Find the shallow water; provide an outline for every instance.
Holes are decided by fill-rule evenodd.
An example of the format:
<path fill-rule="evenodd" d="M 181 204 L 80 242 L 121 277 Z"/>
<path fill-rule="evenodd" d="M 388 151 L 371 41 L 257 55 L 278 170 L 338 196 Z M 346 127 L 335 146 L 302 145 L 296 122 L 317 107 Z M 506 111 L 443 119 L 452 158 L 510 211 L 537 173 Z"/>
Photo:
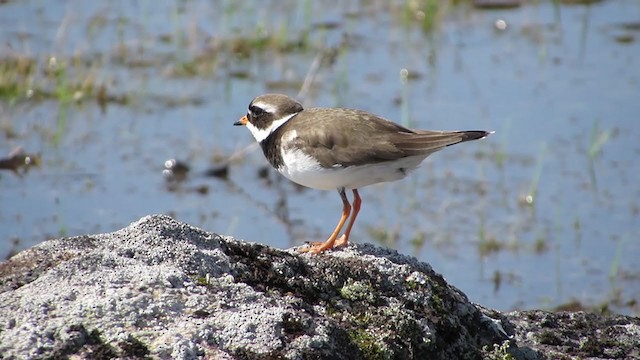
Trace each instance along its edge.
<path fill-rule="evenodd" d="M 89 96 L 80 101 L 38 100 L 21 95 L 0 100 L 0 152 L 9 153 L 16 145 L 42 156 L 42 165 L 21 177 L 0 171 L 0 256 L 28 247 L 48 238 L 116 230 L 149 213 L 165 213 L 204 229 L 282 248 L 325 239 L 340 215 L 341 203 L 336 192 L 300 189 L 272 172 L 259 176 L 266 163 L 260 150 L 237 155 L 254 141 L 247 130 L 231 126 L 244 112 L 253 96 L 274 91 L 297 95 L 306 77 L 311 85 L 301 98 L 306 106 L 342 106 L 364 109 L 416 128 L 439 129 L 489 129 L 497 132 L 483 141 L 457 145 L 434 155 L 406 180 L 363 188 L 363 209 L 352 235 L 353 241 L 381 243 L 430 263 L 473 301 L 496 309 L 549 308 L 575 301 L 587 306 L 605 306 L 617 312 L 637 314 L 640 294 L 640 250 L 638 218 L 640 210 L 638 101 L 640 93 L 640 5 L 635 1 L 605 1 L 590 5 L 567 6 L 544 2 L 503 10 L 480 10 L 467 5 L 443 5 L 432 31 L 425 31 L 414 10 L 384 2 L 335 3 L 324 7 L 312 2 L 247 3 L 192 1 L 177 2 L 63 2 L 22 1 L 0 4 L 2 59 L 19 56 L 35 59 L 39 70 L 30 76 L 31 87 L 55 89 L 45 72 L 54 56 L 69 82 L 93 81 L 105 85 L 110 94 L 127 96 L 128 102 L 100 104 Z M 192 166 L 187 180 L 170 189 L 162 173 L 164 161 L 175 157 Z M 232 157 L 228 181 L 202 175 L 205 170 Z M 401 69 L 408 69 L 408 81 L 401 80 Z M 499 19 L 507 24 L 506 30 L 496 29 Z"/>

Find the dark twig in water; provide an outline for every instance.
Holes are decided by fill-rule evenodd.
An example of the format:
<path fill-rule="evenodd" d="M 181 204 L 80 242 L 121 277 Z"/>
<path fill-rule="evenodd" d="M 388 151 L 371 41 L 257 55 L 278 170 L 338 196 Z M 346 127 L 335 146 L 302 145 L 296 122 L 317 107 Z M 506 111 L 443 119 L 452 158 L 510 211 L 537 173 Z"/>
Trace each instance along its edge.
<path fill-rule="evenodd" d="M 24 151 L 22 147 L 18 146 L 9 153 L 7 157 L 3 158 L 0 158 L 0 170 L 9 170 L 13 172 L 18 176 L 22 176 L 28 172 L 31 167 L 40 165 L 40 156 L 35 154 L 29 154 Z"/>

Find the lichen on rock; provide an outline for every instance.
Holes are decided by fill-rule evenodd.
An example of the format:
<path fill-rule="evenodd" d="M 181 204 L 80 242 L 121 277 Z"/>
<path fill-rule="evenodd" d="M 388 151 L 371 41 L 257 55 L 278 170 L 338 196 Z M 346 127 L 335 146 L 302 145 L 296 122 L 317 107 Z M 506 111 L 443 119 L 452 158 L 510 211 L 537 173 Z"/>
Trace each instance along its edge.
<path fill-rule="evenodd" d="M 346 248 L 316 256 L 268 247 L 206 232 L 164 216 L 148 216 L 115 233 L 50 240 L 18 254 L 0 265 L 0 353 L 5 359 L 77 357 L 83 358 L 278 359 L 403 359 L 498 358 L 502 355 L 525 359 L 544 359 L 546 353 L 592 356 L 637 356 L 639 322 L 637 318 L 619 317 L 612 323 L 597 315 L 585 321 L 580 314 L 570 316 L 539 312 L 505 314 L 470 303 L 462 292 L 449 284 L 427 264 L 391 250 L 367 244 L 353 244 Z M 596 324 L 627 343 L 621 345 L 604 335 L 586 331 L 590 324 Z M 584 333 L 577 344 L 568 343 L 566 333 L 552 332 L 558 327 Z"/>

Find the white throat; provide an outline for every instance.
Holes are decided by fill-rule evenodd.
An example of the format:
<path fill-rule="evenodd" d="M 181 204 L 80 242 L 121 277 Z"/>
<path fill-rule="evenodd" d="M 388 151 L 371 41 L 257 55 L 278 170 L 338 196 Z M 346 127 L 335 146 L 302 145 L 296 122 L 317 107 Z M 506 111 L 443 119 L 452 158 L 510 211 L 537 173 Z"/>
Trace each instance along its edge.
<path fill-rule="evenodd" d="M 259 143 L 266 139 L 269 135 L 277 129 L 294 116 L 298 113 L 294 113 L 286 116 L 277 120 L 273 121 L 270 126 L 264 129 L 259 129 L 249 122 L 245 125 L 249 130 L 256 140 Z"/>

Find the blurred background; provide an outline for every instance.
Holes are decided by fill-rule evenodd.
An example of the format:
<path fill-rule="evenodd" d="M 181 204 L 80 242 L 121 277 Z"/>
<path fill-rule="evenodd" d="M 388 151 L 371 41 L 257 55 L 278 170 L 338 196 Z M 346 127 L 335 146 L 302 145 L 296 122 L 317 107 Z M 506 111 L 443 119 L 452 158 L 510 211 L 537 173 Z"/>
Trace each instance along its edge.
<path fill-rule="evenodd" d="M 633 0 L 585 1 L 464 0 L 346 1 L 151 1 L 72 1 L 0 0 L 0 255 L 2 259 L 50 238 L 114 231 L 148 214 L 164 213 L 205 230 L 283 248 L 326 239 L 339 217 L 342 205 L 336 192 L 305 189 L 288 182 L 271 169 L 247 129 L 231 126 L 243 114 L 252 98 L 266 92 L 282 92 L 298 98 L 307 106 L 360 108 L 414 128 L 451 130 L 485 129 L 497 132 L 485 140 L 451 147 L 428 158 L 424 165 L 403 181 L 363 188 L 363 207 L 351 240 L 386 246 L 429 263 L 475 302 L 501 310 L 524 309 L 582 309 L 638 315 L 640 307 L 640 162 L 640 2 Z"/>

